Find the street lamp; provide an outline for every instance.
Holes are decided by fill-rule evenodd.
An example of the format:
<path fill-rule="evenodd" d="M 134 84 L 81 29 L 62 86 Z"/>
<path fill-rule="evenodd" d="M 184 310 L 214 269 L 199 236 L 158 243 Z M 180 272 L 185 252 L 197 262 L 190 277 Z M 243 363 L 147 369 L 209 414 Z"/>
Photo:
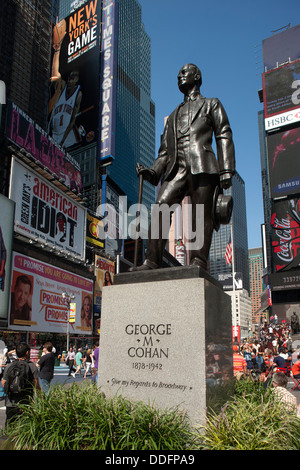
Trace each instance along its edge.
<path fill-rule="evenodd" d="M 70 327 L 70 306 L 71 300 L 74 300 L 75 296 L 71 294 L 70 296 L 66 291 L 62 292 L 62 298 L 67 300 L 68 309 L 67 322 L 67 353 L 69 350 L 69 345 Z"/>

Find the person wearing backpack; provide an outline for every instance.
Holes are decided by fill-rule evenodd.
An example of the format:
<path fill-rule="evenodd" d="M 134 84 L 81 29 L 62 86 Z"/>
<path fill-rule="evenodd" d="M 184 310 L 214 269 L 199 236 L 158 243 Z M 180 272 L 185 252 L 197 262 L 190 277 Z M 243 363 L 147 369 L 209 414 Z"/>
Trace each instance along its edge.
<path fill-rule="evenodd" d="M 40 387 L 38 377 L 38 370 L 35 364 L 30 361 L 30 347 L 25 343 L 20 343 L 16 348 L 17 360 L 8 365 L 5 369 L 1 383 L 5 392 L 6 418 L 6 425 L 22 413 L 19 404 L 28 404 L 34 393 L 34 389 L 40 390 Z"/>

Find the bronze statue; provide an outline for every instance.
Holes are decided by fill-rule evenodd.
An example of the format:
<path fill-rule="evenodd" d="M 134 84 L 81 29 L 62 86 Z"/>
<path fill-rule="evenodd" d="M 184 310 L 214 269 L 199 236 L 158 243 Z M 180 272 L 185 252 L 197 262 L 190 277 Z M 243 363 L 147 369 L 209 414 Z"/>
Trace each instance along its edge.
<path fill-rule="evenodd" d="M 186 195 L 191 196 L 193 228 L 197 222 L 195 209 L 198 204 L 202 204 L 204 208 L 204 242 L 202 247 L 191 251 L 191 265 L 199 266 L 207 270 L 207 262 L 214 228 L 218 229 L 219 222 L 214 214 L 225 212 L 225 224 L 229 221 L 232 208 L 232 200 L 227 196 L 228 200 L 221 199 L 223 190 L 230 187 L 232 178 L 235 172 L 235 154 L 232 133 L 227 115 L 218 98 L 207 99 L 200 94 L 200 87 L 202 82 L 201 71 L 193 64 L 185 64 L 178 73 L 178 88 L 184 95 L 184 101 L 169 116 L 166 123 L 158 156 L 151 168 L 147 168 L 141 164 L 137 163 L 137 173 L 154 185 L 158 184 L 162 178 L 162 184 L 156 202 L 159 208 L 164 203 L 170 207 L 174 204 L 180 204 Z M 161 268 L 164 247 L 167 240 L 162 237 L 155 239 L 151 236 L 151 230 L 152 218 L 149 230 L 149 242 L 144 264 L 130 269 L 135 271 Z M 216 158 L 212 148 L 212 139 L 215 134 L 217 153 Z"/>

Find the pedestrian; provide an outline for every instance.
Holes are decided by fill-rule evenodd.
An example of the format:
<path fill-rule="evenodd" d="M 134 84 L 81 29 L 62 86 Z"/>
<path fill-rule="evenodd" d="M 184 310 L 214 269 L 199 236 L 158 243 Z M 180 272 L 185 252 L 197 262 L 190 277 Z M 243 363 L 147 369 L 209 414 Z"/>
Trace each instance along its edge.
<path fill-rule="evenodd" d="M 244 349 L 244 356 L 246 363 L 248 372 L 252 370 L 253 368 L 252 355 L 250 347 L 247 344 L 246 347 Z"/>
<path fill-rule="evenodd" d="M 83 360 L 83 363 L 85 367 L 85 371 L 84 378 L 85 380 L 89 371 L 92 376 L 92 350 L 90 349 L 88 349 Z"/>
<path fill-rule="evenodd" d="M 22 412 L 19 406 L 21 404 L 29 404 L 31 396 L 32 398 L 35 390 L 40 390 L 40 387 L 38 377 L 38 370 L 36 365 L 30 361 L 30 347 L 25 343 L 21 343 L 17 345 L 16 350 L 17 360 L 7 365 L 5 369 L 1 383 L 6 395 L 5 397 L 6 413 L 6 426 L 19 416 Z"/>
<path fill-rule="evenodd" d="M 55 359 L 55 355 L 53 352 L 53 346 L 51 342 L 45 342 L 43 350 L 43 354 L 37 364 L 39 368 L 39 380 L 41 388 L 45 394 L 48 394 L 50 387 L 50 383 L 53 378 L 54 374 Z"/>
<path fill-rule="evenodd" d="M 274 388 L 273 392 L 274 392 L 276 402 L 280 402 L 283 406 L 286 411 L 291 412 L 297 414 L 297 398 L 290 392 L 286 388 L 288 383 L 288 379 L 286 375 L 282 372 L 276 372 L 273 376 L 272 384 Z"/>
<path fill-rule="evenodd" d="M 94 346 L 93 356 L 94 360 L 94 377 L 97 384 L 98 376 L 98 369 L 99 351 L 99 342 L 97 341 Z"/>
<path fill-rule="evenodd" d="M 81 376 L 82 359 L 83 355 L 82 354 L 82 348 L 80 347 L 77 352 L 75 356 L 75 362 L 76 368 L 75 372 L 71 374 L 74 378 L 78 372 Z"/>
<path fill-rule="evenodd" d="M 71 376 L 71 374 L 74 370 L 75 373 L 74 363 L 75 359 L 75 353 L 72 346 L 71 348 L 70 346 L 68 353 L 66 357 L 66 364 L 69 368 L 69 371 L 68 376 Z"/>
<path fill-rule="evenodd" d="M 233 371 L 234 377 L 239 381 L 241 377 L 246 377 L 247 373 L 247 363 L 243 355 L 237 352 L 233 352 Z"/>
<path fill-rule="evenodd" d="M 299 379 L 300 379 L 300 354 L 298 354 L 297 359 L 297 361 L 293 364 L 292 369 L 292 374 L 294 378 Z"/>

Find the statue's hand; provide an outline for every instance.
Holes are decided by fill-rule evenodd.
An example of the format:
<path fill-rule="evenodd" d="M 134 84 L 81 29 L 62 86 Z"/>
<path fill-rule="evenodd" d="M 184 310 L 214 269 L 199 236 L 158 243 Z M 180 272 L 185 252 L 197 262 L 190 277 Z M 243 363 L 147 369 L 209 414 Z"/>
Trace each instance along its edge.
<path fill-rule="evenodd" d="M 220 187 L 223 189 L 227 189 L 231 187 L 232 183 L 232 174 L 228 172 L 229 173 L 224 173 L 221 175 L 220 176 Z"/>
<path fill-rule="evenodd" d="M 148 181 L 152 184 L 155 185 L 156 183 L 156 174 L 154 170 L 150 169 L 139 163 L 137 163 L 136 167 L 136 171 L 138 175 L 138 176 L 142 175 L 144 179 Z"/>

